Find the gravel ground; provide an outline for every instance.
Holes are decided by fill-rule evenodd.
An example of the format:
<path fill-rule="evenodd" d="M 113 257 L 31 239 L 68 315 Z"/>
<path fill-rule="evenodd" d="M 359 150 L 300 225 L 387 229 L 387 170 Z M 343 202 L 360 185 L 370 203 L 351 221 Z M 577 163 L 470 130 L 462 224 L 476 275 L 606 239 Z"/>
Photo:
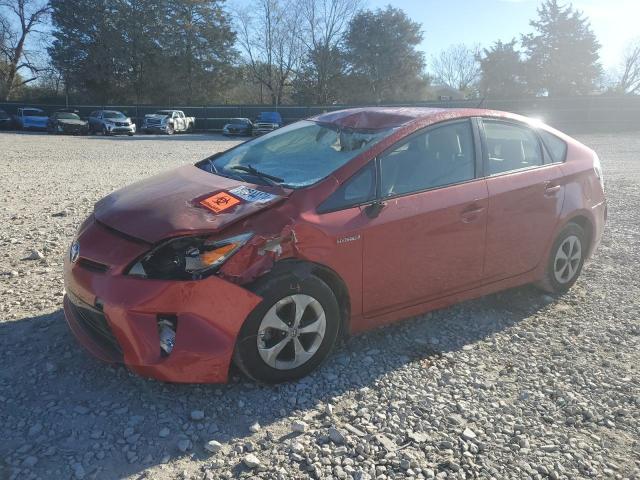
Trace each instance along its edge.
<path fill-rule="evenodd" d="M 606 176 L 610 215 L 602 245 L 571 292 L 556 299 L 527 286 L 431 313 L 348 340 L 319 371 L 300 382 L 272 387 L 258 386 L 235 374 L 229 385 L 197 386 L 171 385 L 136 377 L 122 367 L 108 367 L 90 358 L 76 343 L 63 322 L 61 260 L 79 223 L 101 196 L 135 180 L 199 158 L 234 144 L 214 135 L 75 138 L 0 132 L 0 338 L 0 478 L 210 479 L 239 477 L 384 479 L 389 478 L 640 478 L 640 209 L 640 134 L 593 135 L 578 137 L 600 153 Z"/>

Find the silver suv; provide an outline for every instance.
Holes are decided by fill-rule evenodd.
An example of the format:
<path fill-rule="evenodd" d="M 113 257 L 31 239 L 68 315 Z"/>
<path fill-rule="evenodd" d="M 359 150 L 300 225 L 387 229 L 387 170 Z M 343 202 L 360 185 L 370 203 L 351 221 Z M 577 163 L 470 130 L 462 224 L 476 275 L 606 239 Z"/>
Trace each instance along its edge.
<path fill-rule="evenodd" d="M 134 135 L 136 131 L 136 126 L 129 117 L 118 111 L 108 110 L 98 110 L 91 113 L 88 119 L 90 133 L 101 133 L 105 136 L 119 134 L 126 134 L 130 136 Z"/>

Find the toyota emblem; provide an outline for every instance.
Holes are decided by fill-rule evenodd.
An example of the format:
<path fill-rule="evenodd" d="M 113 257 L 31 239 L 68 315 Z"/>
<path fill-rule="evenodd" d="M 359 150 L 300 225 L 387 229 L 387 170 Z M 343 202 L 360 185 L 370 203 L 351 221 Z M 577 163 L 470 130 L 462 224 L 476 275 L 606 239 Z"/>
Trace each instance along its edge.
<path fill-rule="evenodd" d="M 69 257 L 71 262 L 74 263 L 78 260 L 80 253 L 80 246 L 78 242 L 79 241 L 74 241 L 71 246 L 70 249 Z"/>

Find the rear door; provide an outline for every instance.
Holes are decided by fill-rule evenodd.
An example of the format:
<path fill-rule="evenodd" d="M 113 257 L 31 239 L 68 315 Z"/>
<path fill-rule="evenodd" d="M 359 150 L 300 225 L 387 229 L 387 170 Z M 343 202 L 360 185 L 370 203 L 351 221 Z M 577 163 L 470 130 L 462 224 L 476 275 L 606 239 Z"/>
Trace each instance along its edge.
<path fill-rule="evenodd" d="M 363 309 L 365 315 L 372 316 L 467 288 L 481 280 L 483 263 L 488 200 L 486 183 L 480 172 L 481 160 L 471 119 L 437 125 L 417 133 L 393 147 L 379 159 L 379 214 L 369 220 L 363 232 Z"/>
<path fill-rule="evenodd" d="M 489 281 L 512 277 L 532 270 L 543 260 L 542 255 L 555 230 L 562 207 L 564 192 L 563 174 L 559 163 L 552 163 L 536 131 L 524 124 L 485 118 L 481 123 L 484 169 L 487 176 L 487 184 L 489 195 L 485 260 L 484 265 L 485 279 Z"/>

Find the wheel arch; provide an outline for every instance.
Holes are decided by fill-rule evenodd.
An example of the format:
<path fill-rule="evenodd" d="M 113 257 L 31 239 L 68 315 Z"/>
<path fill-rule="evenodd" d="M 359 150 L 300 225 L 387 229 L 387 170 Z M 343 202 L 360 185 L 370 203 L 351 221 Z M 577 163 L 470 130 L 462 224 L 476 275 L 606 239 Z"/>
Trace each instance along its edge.
<path fill-rule="evenodd" d="M 295 259 L 284 259 L 275 263 L 272 269 L 256 280 L 259 281 L 268 275 L 278 276 L 287 274 L 302 279 L 310 275 L 316 276 L 328 285 L 336 297 L 340 311 L 340 325 L 339 338 L 347 336 L 350 331 L 350 323 L 351 301 L 346 284 L 339 274 L 329 267 L 321 264 L 305 260 Z"/>
<path fill-rule="evenodd" d="M 566 220 L 559 231 L 560 231 L 568 225 L 573 223 L 581 227 L 584 231 L 587 238 L 587 250 L 588 254 L 587 257 L 591 255 L 591 249 L 593 242 L 593 237 L 594 227 L 593 223 L 589 217 L 581 213 L 579 213 L 571 217 Z"/>

